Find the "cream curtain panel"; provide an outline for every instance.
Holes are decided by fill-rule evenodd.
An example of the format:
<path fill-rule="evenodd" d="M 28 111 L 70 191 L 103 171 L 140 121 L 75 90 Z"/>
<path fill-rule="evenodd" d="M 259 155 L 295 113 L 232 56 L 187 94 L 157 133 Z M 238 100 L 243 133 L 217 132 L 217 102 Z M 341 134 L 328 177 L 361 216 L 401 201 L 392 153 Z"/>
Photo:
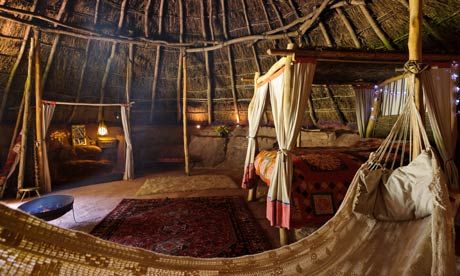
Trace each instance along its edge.
<path fill-rule="evenodd" d="M 126 144 L 125 170 L 123 178 L 125 180 L 130 180 L 134 178 L 134 164 L 133 153 L 130 134 L 130 129 L 129 116 L 128 114 L 129 110 L 129 106 L 122 105 L 121 108 L 121 115 L 123 128 Z"/>
<path fill-rule="evenodd" d="M 354 86 L 353 88 L 355 93 L 356 105 L 356 113 L 357 125 L 360 136 L 365 138 L 367 125 L 371 114 L 371 110 L 373 102 L 374 94 L 372 87 L 364 87 Z"/>
<path fill-rule="evenodd" d="M 43 141 L 41 141 L 43 144 L 43 174 L 44 180 L 43 178 L 44 183 L 42 183 L 42 192 L 48 193 L 52 191 L 52 185 L 49 167 L 48 156 L 47 152 L 46 135 L 48 130 L 55 110 L 56 104 L 52 103 L 42 103 L 42 133 Z"/>
<path fill-rule="evenodd" d="M 382 93 L 381 116 L 399 115 L 403 108 L 407 98 L 407 78 L 400 78 L 400 79 L 387 83 L 380 87 L 380 93 Z"/>
<path fill-rule="evenodd" d="M 254 94 L 252 99 L 248 108 L 248 120 L 249 124 L 248 137 L 248 145 L 244 168 L 244 173 L 242 183 L 242 188 L 249 189 L 254 187 L 256 178 L 255 173 L 254 162 L 256 151 L 257 146 L 257 142 L 256 138 L 260 122 L 265 109 L 266 100 L 268 89 L 268 82 L 258 87 L 256 78 L 254 86 Z"/>
<path fill-rule="evenodd" d="M 292 57 L 287 57 L 285 62 L 284 73 L 270 81 L 269 87 L 270 91 L 270 98 L 277 140 L 279 148 L 270 182 L 267 201 L 267 217 L 272 226 L 290 228 L 290 198 L 293 173 L 292 157 L 289 152 L 294 146 L 299 133 L 302 120 L 310 93 L 316 65 L 314 61 L 295 63 L 292 66 Z"/>
<path fill-rule="evenodd" d="M 421 76 L 424 89 L 430 124 L 432 129 L 435 142 L 440 155 L 444 163 L 444 168 L 450 188 L 458 188 L 458 173 L 454 161 L 457 136 L 457 127 L 455 99 L 455 83 L 452 77 L 454 70 L 449 68 L 441 68 L 433 69 L 422 72 Z"/>

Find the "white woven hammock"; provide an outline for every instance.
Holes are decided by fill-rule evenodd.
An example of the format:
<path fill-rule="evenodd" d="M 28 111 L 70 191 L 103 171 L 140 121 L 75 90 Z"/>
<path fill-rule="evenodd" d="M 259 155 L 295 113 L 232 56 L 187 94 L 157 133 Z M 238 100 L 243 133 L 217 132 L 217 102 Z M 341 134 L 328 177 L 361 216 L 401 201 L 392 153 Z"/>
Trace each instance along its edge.
<path fill-rule="evenodd" d="M 449 204 L 445 179 L 430 146 L 424 129 L 413 101 L 409 100 L 389 136 L 382 145 L 358 171 L 337 214 L 322 227 L 311 235 L 293 244 L 259 254 L 227 259 L 205 259 L 168 256 L 108 242 L 84 233 L 63 229 L 55 226 L 0 204 L 0 275 L 25 275 L 29 274 L 46 275 L 194 275 L 274 275 L 454 275 L 453 224 Z M 394 157 L 401 156 L 401 160 L 408 159 L 395 151 L 413 146 L 404 144 L 406 140 L 419 142 L 421 154 L 407 164 Z M 412 159 L 412 150 L 405 155 Z"/>

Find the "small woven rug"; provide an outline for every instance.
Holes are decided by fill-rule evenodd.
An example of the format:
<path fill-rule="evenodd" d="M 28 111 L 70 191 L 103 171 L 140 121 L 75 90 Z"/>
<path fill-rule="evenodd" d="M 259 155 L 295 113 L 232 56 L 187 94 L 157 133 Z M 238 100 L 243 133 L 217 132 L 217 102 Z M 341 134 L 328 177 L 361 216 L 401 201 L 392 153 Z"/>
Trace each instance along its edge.
<path fill-rule="evenodd" d="M 209 258 L 214 257 L 234 257 L 258 253 L 270 249 L 270 245 L 259 225 L 248 209 L 244 198 L 236 196 L 230 197 L 206 197 L 167 199 L 123 199 L 119 205 L 94 228 L 91 234 L 104 239 L 118 243 L 142 248 L 169 255 Z"/>
<path fill-rule="evenodd" d="M 230 177 L 223 175 L 198 175 L 196 176 L 166 176 L 150 178 L 146 180 L 136 193 L 135 196 L 141 196 L 153 194 L 175 192 L 179 192 L 196 191 L 214 189 L 220 189 L 239 188 Z"/>

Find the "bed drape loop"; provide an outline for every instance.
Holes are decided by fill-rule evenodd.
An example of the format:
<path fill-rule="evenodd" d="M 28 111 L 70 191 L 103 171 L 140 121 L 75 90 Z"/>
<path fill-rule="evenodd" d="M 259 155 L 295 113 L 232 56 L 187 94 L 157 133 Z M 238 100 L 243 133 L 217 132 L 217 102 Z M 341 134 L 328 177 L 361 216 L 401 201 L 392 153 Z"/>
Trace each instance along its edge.
<path fill-rule="evenodd" d="M 248 137 L 248 144 L 247 151 L 244 168 L 244 173 L 241 186 L 245 189 L 250 189 L 255 187 L 256 181 L 256 177 L 254 165 L 254 161 L 257 149 L 257 134 L 260 123 L 263 113 L 265 109 L 266 100 L 268 92 L 268 83 L 258 86 L 257 83 L 258 77 L 257 73 L 254 82 L 254 94 L 252 99 L 248 108 L 248 121 L 249 123 L 247 139 Z"/>
<path fill-rule="evenodd" d="M 292 63 L 292 56 L 285 57 L 284 71 L 278 76 L 270 80 L 269 84 L 271 105 L 277 140 L 279 148 L 270 181 L 270 185 L 267 197 L 267 218 L 273 226 L 286 228 L 290 228 L 290 208 L 291 202 L 290 198 L 293 173 L 293 165 L 292 157 L 289 153 L 293 148 L 299 133 L 307 103 L 311 90 L 316 64 L 316 60 L 307 60 L 300 62 Z"/>
<path fill-rule="evenodd" d="M 405 73 L 418 74 L 428 69 L 429 67 L 429 65 L 427 65 L 415 60 L 408 60 L 404 65 L 404 69 Z"/>

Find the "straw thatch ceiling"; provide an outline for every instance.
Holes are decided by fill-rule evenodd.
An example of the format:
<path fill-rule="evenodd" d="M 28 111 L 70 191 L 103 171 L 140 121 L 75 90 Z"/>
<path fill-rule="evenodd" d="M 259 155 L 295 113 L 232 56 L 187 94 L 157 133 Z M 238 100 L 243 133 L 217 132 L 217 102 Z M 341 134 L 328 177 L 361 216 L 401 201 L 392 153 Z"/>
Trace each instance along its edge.
<path fill-rule="evenodd" d="M 54 0 L 0 0 L 0 99 L 6 98 L 5 120 L 12 121 L 23 91 L 27 59 L 27 43 L 21 55 L 21 46 L 28 34 L 27 26 L 40 27 L 42 64 L 45 72 L 44 83 L 44 98 L 69 101 L 99 102 L 103 92 L 105 102 L 125 101 L 125 87 L 129 56 L 129 45 L 132 44 L 133 62 L 133 74 L 130 98 L 137 103 L 134 112 L 139 121 L 160 120 L 175 121 L 179 83 L 177 76 L 180 68 L 179 55 L 180 50 L 187 51 L 187 87 L 191 116 L 206 114 L 206 101 L 210 87 L 215 120 L 224 120 L 233 113 L 235 96 L 241 112 L 245 111 L 253 90 L 251 79 L 256 71 L 264 72 L 277 60 L 265 52 L 270 48 L 284 48 L 289 40 L 303 43 L 306 47 L 314 49 L 358 49 L 362 51 L 406 51 L 408 27 L 408 0 L 350 0 L 346 1 L 320 0 L 313 1 L 299 0 L 94 0 L 76 1 Z M 425 0 L 424 4 L 423 51 L 438 53 L 456 52 L 460 47 L 460 0 Z M 328 83 L 377 82 L 395 74 L 396 65 L 358 65 L 325 63 L 318 66 L 315 83 Z M 9 97 L 3 97 L 10 77 L 12 81 Z M 201 48 L 212 49 L 206 55 Z M 14 73 L 14 63 L 20 64 Z"/>

